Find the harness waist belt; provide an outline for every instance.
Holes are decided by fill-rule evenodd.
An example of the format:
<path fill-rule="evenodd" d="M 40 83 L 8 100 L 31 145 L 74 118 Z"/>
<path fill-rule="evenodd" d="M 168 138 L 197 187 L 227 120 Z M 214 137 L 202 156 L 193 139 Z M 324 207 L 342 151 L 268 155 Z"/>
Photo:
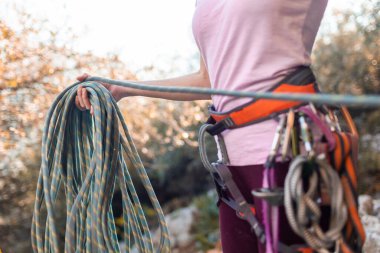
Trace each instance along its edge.
<path fill-rule="evenodd" d="M 241 127 L 262 121 L 286 111 L 292 108 L 306 104 L 305 102 L 265 99 L 253 99 L 253 100 L 236 108 L 227 112 L 216 112 L 213 106 L 209 107 L 209 111 L 210 117 L 207 123 L 215 125 L 207 130 L 210 135 L 217 135 L 227 129 L 231 129 Z M 299 93 L 314 94 L 319 92 L 314 76 L 309 66 L 303 66 L 298 69 L 285 78 L 269 91 L 276 93 Z"/>

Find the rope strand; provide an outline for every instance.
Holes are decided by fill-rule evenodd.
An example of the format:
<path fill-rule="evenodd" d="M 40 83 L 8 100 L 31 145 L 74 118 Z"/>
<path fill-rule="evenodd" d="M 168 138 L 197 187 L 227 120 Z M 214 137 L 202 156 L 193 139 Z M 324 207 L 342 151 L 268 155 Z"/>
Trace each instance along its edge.
<path fill-rule="evenodd" d="M 257 99 L 286 100 L 296 101 L 311 102 L 315 104 L 338 105 L 357 106 L 376 107 L 380 106 L 380 95 L 350 95 L 346 94 L 342 95 L 321 93 L 321 94 L 288 93 L 256 92 L 238 91 L 215 89 L 206 88 L 186 87 L 163 86 L 142 84 L 129 81 L 123 81 L 108 79 L 100 77 L 90 77 L 85 80 L 88 81 L 92 81 L 108 83 L 114 85 L 132 88 L 142 90 L 146 90 L 162 92 L 181 93 L 203 94 L 232 96 L 237 97 L 249 97 Z"/>

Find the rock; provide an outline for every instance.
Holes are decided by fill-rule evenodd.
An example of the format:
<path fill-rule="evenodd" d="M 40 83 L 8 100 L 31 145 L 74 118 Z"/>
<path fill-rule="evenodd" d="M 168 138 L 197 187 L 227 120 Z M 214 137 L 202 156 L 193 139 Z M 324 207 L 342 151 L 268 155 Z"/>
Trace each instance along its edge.
<path fill-rule="evenodd" d="M 171 244 L 172 248 L 181 248 L 186 247 L 193 243 L 193 236 L 191 235 L 191 231 L 192 223 L 194 222 L 194 218 L 197 211 L 194 206 L 190 206 L 183 208 L 179 209 L 167 215 L 165 215 L 165 219 L 169 230 Z M 154 233 L 154 242 L 158 242 L 159 240 L 160 233 L 159 230 Z"/>
<path fill-rule="evenodd" d="M 367 215 L 362 217 L 362 221 L 365 228 L 366 234 L 366 241 L 363 248 L 363 252 L 368 253 L 379 253 L 380 251 L 380 219 L 374 216 Z"/>
<path fill-rule="evenodd" d="M 365 215 L 361 217 L 361 220 L 367 234 L 378 234 L 380 237 L 380 221 L 378 217 L 369 215 Z M 380 239 L 379 242 L 380 244 Z"/>
<path fill-rule="evenodd" d="M 380 232 L 379 230 L 375 232 L 370 232 L 366 231 L 366 235 L 367 235 L 366 241 L 363 247 L 363 252 L 366 253 L 376 253 L 380 252 Z"/>
<path fill-rule="evenodd" d="M 380 208 L 380 199 L 373 200 L 368 196 L 364 195 L 359 197 L 359 202 L 360 206 L 359 211 L 361 216 L 361 220 L 363 225 L 366 232 L 366 241 L 363 247 L 363 252 L 368 253 L 380 253 L 380 214 L 379 216 Z"/>
<path fill-rule="evenodd" d="M 167 215 L 166 219 L 169 230 L 171 237 L 173 246 L 184 247 L 188 246 L 192 242 L 193 238 L 190 232 L 192 224 L 194 220 L 194 216 L 196 209 L 193 205 L 188 207 L 177 210 L 171 214 Z"/>
<path fill-rule="evenodd" d="M 376 199 L 374 200 L 373 201 L 373 215 L 378 216 L 376 217 L 380 218 L 380 199 Z"/>
<path fill-rule="evenodd" d="M 372 197 L 368 195 L 360 195 L 359 198 L 359 214 L 362 215 L 372 215 L 373 213 L 374 206 Z"/>

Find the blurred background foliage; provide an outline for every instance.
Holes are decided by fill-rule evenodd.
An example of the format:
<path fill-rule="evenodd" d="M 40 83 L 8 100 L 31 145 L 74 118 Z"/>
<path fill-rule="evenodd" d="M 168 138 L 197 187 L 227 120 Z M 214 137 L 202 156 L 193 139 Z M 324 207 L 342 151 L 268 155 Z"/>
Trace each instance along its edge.
<path fill-rule="evenodd" d="M 314 67 L 319 82 L 323 91 L 334 93 L 344 93 L 357 95 L 362 94 L 380 94 L 380 1 L 369 1 L 357 9 L 351 9 L 345 12 L 336 13 L 337 22 L 331 26 L 329 30 L 325 30 L 320 38 L 316 43 L 313 53 Z M 380 123 L 380 109 L 358 108 L 349 108 L 360 131 L 361 136 L 360 157 L 360 188 L 362 193 L 374 193 L 380 191 Z"/>
<path fill-rule="evenodd" d="M 76 36 L 67 28 L 52 31 L 47 25 L 48 21 L 36 18 L 23 11 L 18 11 L 18 26 L 22 28 L 17 32 L 0 18 L 0 245 L 10 252 L 30 252 L 29 236 L 33 202 L 40 163 L 40 154 L 41 132 L 47 110 L 55 97 L 80 74 L 85 72 L 114 79 L 135 80 L 137 75 L 127 70 L 126 64 L 119 59 L 117 55 L 96 56 L 91 53 L 78 53 L 73 50 L 72 43 Z M 212 187 L 211 179 L 199 160 L 197 146 L 197 130 L 202 122 L 206 120 L 206 110 L 208 102 L 177 102 L 134 97 L 118 102 L 127 124 L 142 157 L 160 201 L 166 213 L 193 202 L 200 212 L 198 221 L 193 230 L 201 249 L 207 249 L 213 233 L 217 228 L 217 210 L 213 201 L 204 194 Z M 370 1 L 359 9 L 336 13 L 337 23 L 324 30 L 316 43 L 313 53 L 314 69 L 323 91 L 338 93 L 363 94 L 380 94 L 380 1 Z M 360 166 L 361 191 L 372 194 L 380 192 L 380 125 L 380 109 L 355 108 L 351 110 L 362 135 Z M 210 153 L 215 153 L 215 148 L 210 139 Z M 142 192 L 142 202 L 149 208 L 146 198 Z M 146 71 L 158 71 L 153 66 Z M 136 184 L 137 189 L 142 191 L 141 185 Z M 189 62 L 189 70 L 195 67 Z"/>

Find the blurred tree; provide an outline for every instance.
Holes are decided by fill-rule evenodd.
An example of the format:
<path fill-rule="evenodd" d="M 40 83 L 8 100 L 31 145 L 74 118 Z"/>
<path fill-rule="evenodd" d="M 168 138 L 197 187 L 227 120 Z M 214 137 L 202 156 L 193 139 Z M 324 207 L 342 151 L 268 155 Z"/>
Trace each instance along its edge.
<path fill-rule="evenodd" d="M 217 194 L 213 191 L 198 197 L 194 198 L 193 203 L 197 209 L 196 223 L 193 224 L 192 230 L 196 244 L 196 248 L 202 252 L 206 252 L 206 250 L 214 248 L 216 244 L 220 237 L 219 230 L 219 221 L 218 223 L 219 212 L 218 208 L 216 204 Z"/>
<path fill-rule="evenodd" d="M 369 0 L 362 5 L 360 9 L 354 9 L 341 13 L 336 13 L 336 18 L 337 22 L 332 30 L 317 41 L 314 52 L 314 66 L 318 74 L 319 80 L 324 90 L 339 93 L 366 94 L 380 94 L 380 1 Z"/>
<path fill-rule="evenodd" d="M 46 111 L 55 96 L 69 84 L 73 82 L 72 78 L 85 71 L 116 78 L 134 79 L 133 75 L 129 72 L 117 56 L 102 57 L 96 57 L 89 53 L 79 55 L 73 51 L 71 43 L 75 37 L 66 30 L 54 31 L 49 30 L 46 20 L 36 20 L 24 12 L 19 12 L 18 26 L 22 27 L 17 33 L 9 27 L 4 21 L 0 19 L 0 41 L 1 45 L 0 58 L 0 98 L 1 104 L 0 131 L 0 154 L 6 150 L 14 149 L 18 142 L 26 137 L 39 136 L 43 119 Z M 67 41 L 60 39 L 63 32 Z"/>
<path fill-rule="evenodd" d="M 75 77 L 84 72 L 115 79 L 126 80 L 135 80 L 136 78 L 127 68 L 125 63 L 121 62 L 117 55 L 109 55 L 105 57 L 96 56 L 91 53 L 76 53 L 73 48 L 75 37 L 68 28 L 63 28 L 58 31 L 50 28 L 46 20 L 37 19 L 22 11 L 16 10 L 18 14 L 18 21 L 10 27 L 0 16 L 0 237 L 1 247 L 8 252 L 30 252 L 30 228 L 33 202 L 40 161 L 41 132 L 45 115 L 54 98 L 66 87 L 75 81 Z M 135 97 L 126 99 L 119 104 L 137 147 L 152 175 L 155 187 L 163 188 L 175 182 L 167 179 L 165 185 L 154 176 L 160 174 L 154 170 L 164 169 L 162 173 L 170 173 L 170 169 L 154 166 L 157 158 L 169 151 L 173 152 L 176 147 L 190 149 L 189 164 L 196 156 L 196 126 L 204 117 L 202 110 L 204 103 L 183 103 Z M 158 189 L 160 199 L 166 201 L 166 196 L 177 197 L 181 194 L 171 195 Z M 188 165 L 176 163 L 175 167 L 178 172 Z M 192 187 L 189 183 L 186 191 Z M 194 178 L 199 174 L 193 174 Z M 166 162 L 171 161 L 170 157 Z"/>
<path fill-rule="evenodd" d="M 91 71 L 114 77 L 122 70 L 123 77 L 133 79 L 133 75 L 126 70 L 116 56 L 102 58 L 93 56 L 90 53 L 79 55 L 74 52 L 69 44 L 57 38 L 64 33 L 68 41 L 74 40 L 74 36 L 67 30 L 54 31 L 49 29 L 47 20 L 39 20 L 22 11 L 18 11 L 18 23 L 13 25 L 19 29 L 14 29 L 9 26 L 0 17 L 0 157 L 0 246 L 7 252 L 30 252 L 30 229 L 32 210 L 40 161 L 41 130 L 46 112 L 54 97 L 73 80 L 68 80 L 83 71 Z M 93 62 L 99 62 L 99 70 L 94 69 Z"/>

